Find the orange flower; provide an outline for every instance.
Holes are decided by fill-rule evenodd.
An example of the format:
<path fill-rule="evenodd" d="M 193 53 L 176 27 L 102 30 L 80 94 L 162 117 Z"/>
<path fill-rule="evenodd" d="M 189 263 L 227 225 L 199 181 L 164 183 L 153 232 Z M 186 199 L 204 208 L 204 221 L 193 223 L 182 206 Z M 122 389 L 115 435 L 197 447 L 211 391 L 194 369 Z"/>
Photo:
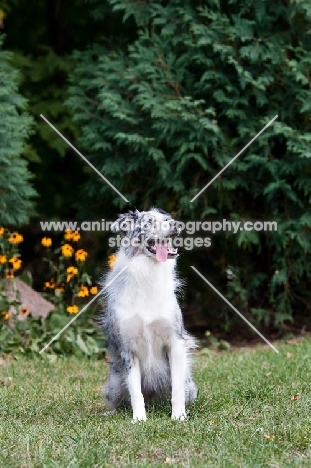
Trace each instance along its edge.
<path fill-rule="evenodd" d="M 63 293 L 64 292 L 64 288 L 62 287 L 59 287 L 55 288 L 55 293 L 58 294 Z"/>
<path fill-rule="evenodd" d="M 73 231 L 70 229 L 66 229 L 65 232 L 64 239 L 67 240 L 71 240 L 72 238 Z"/>
<path fill-rule="evenodd" d="M 116 258 L 117 257 L 116 254 L 112 254 L 108 256 L 108 264 L 110 268 L 113 268 L 115 264 Z"/>
<path fill-rule="evenodd" d="M 2 237 L 3 233 L 4 235 L 5 229 L 3 227 L 0 227 L 0 237 Z"/>
<path fill-rule="evenodd" d="M 42 237 L 41 244 L 45 247 L 51 247 L 52 243 L 52 242 L 51 238 L 45 237 L 43 239 Z"/>
<path fill-rule="evenodd" d="M 85 250 L 81 249 L 80 249 L 75 253 L 75 257 L 77 261 L 85 262 L 83 261 L 85 261 L 87 256 L 88 256 L 88 254 Z"/>
<path fill-rule="evenodd" d="M 61 247 L 62 255 L 66 257 L 71 257 L 73 255 L 74 251 L 73 247 L 69 244 L 65 244 Z"/>
<path fill-rule="evenodd" d="M 90 288 L 90 292 L 92 295 L 96 295 L 98 292 L 98 290 L 97 286 L 94 286 Z"/>
<path fill-rule="evenodd" d="M 89 291 L 87 287 L 88 286 L 81 285 L 80 290 L 78 293 L 78 297 L 84 297 L 89 296 Z"/>
<path fill-rule="evenodd" d="M 6 277 L 8 279 L 13 279 L 14 277 L 14 275 L 13 270 L 7 270 Z"/>
<path fill-rule="evenodd" d="M 50 289 L 54 289 L 55 287 L 55 282 L 52 278 L 49 282 L 45 282 L 44 284 L 44 288 L 47 289 L 47 288 Z"/>
<path fill-rule="evenodd" d="M 0 255 L 0 263 L 2 263 L 2 264 L 7 262 L 7 259 L 5 255 Z"/>
<path fill-rule="evenodd" d="M 71 236 L 71 240 L 74 242 L 78 242 L 79 241 L 81 236 L 80 235 L 78 231 L 74 231 Z"/>
<path fill-rule="evenodd" d="M 10 316 L 9 312 L 5 311 L 3 311 L 2 314 L 4 320 L 8 320 L 10 317 Z"/>
<path fill-rule="evenodd" d="M 31 310 L 27 307 L 22 307 L 19 311 L 19 315 L 23 316 L 24 317 L 29 315 L 30 311 Z"/>
<path fill-rule="evenodd" d="M 78 273 L 78 269 L 75 267 L 71 266 L 67 268 L 67 272 L 68 274 L 72 274 L 74 275 Z"/>
<path fill-rule="evenodd" d="M 15 256 L 13 257 L 8 261 L 11 262 L 13 265 L 13 269 L 17 270 L 21 268 L 22 260 Z"/>
<path fill-rule="evenodd" d="M 78 273 L 78 269 L 72 266 L 71 266 L 67 268 L 67 277 L 66 281 L 69 282 L 72 278 L 72 277 Z"/>
<path fill-rule="evenodd" d="M 77 306 L 75 305 L 71 305 L 73 306 L 68 306 L 67 308 L 67 312 L 69 312 L 71 314 L 76 314 L 78 311 L 79 310 Z"/>
<path fill-rule="evenodd" d="M 16 232 L 15 232 L 9 237 L 8 241 L 13 244 L 17 244 L 23 242 L 23 236 Z"/>

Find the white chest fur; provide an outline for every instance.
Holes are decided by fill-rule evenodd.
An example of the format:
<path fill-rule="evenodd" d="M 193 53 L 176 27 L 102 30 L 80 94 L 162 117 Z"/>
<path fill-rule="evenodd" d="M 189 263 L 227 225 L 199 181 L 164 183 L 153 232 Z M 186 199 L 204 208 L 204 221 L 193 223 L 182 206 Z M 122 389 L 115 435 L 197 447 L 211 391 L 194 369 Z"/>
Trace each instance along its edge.
<path fill-rule="evenodd" d="M 174 322 L 179 308 L 175 294 L 175 260 L 168 260 L 164 263 L 155 261 L 142 255 L 140 255 L 128 261 L 126 273 L 126 287 L 118 299 L 116 308 L 122 337 L 132 352 L 139 356 L 141 361 L 160 358 L 174 335 Z M 124 258 L 122 258 L 122 262 L 124 265 Z"/>

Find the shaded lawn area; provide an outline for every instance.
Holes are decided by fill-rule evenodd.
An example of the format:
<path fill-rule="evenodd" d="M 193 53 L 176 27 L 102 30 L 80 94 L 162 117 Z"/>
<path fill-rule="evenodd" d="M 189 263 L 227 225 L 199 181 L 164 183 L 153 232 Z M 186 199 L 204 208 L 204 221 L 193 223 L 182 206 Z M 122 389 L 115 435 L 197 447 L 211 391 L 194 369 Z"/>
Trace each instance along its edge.
<path fill-rule="evenodd" d="M 0 366 L 0 466 L 8 468 L 19 467 L 61 467 L 82 468 L 114 466 L 161 467 L 165 466 L 196 467 L 268 467 L 275 468 L 282 467 L 311 466 L 311 380 L 310 376 L 311 340 L 307 338 L 298 343 L 278 344 L 279 356 L 268 347 L 206 355 L 199 354 L 195 356 L 195 379 L 200 389 L 199 398 L 191 409 L 188 422 L 170 421 L 170 404 L 148 408 L 148 422 L 131 425 L 131 412 L 124 410 L 115 416 L 104 416 L 105 407 L 101 395 L 101 389 L 107 374 L 107 364 L 103 361 L 89 360 L 85 358 L 59 358 L 54 362 L 38 358 L 3 359 Z M 290 399 L 299 392 L 298 399 Z"/>

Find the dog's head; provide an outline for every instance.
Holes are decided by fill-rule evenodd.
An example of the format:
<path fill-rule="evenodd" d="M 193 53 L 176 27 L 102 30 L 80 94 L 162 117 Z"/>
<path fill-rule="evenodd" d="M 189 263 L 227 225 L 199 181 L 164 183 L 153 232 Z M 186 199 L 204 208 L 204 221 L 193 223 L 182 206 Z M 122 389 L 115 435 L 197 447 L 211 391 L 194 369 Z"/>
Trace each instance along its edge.
<path fill-rule="evenodd" d="M 180 223 L 176 221 L 167 213 L 161 209 L 153 208 L 149 211 L 140 212 L 136 210 L 124 214 L 120 214 L 117 220 L 112 224 L 111 228 L 112 232 L 121 232 L 123 236 L 121 246 L 129 258 L 140 254 L 143 254 L 160 262 L 164 262 L 168 259 L 176 258 L 178 254 L 178 249 L 174 248 L 172 244 L 172 239 L 180 234 L 181 230 Z"/>

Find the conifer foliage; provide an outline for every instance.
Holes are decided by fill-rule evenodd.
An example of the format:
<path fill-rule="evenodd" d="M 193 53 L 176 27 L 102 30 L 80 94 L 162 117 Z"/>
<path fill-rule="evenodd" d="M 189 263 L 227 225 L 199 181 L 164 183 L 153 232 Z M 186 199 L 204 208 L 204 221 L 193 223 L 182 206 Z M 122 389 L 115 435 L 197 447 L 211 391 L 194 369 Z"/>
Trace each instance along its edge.
<path fill-rule="evenodd" d="M 25 224 L 34 210 L 33 202 L 33 198 L 36 194 L 31 185 L 31 180 L 32 176 L 27 167 L 27 162 L 23 157 L 23 152 L 32 127 L 32 120 L 28 113 L 25 111 L 26 101 L 18 92 L 18 86 L 19 76 L 18 71 L 13 68 L 10 63 L 12 56 L 9 52 L 2 50 L 3 38 L 0 35 L 0 116 L 1 114 L 0 125 L 0 225 L 18 225 Z"/>
<path fill-rule="evenodd" d="M 311 226 L 310 197 L 311 191 L 310 128 L 311 96 L 310 92 L 311 44 L 310 37 L 311 5 L 303 0 L 264 2 L 249 0 L 191 2 L 178 0 L 154 2 L 145 2 L 110 0 L 113 10 L 124 13 L 124 21 L 135 21 L 137 36 L 124 48 L 109 50 L 100 44 L 94 44 L 86 51 L 76 53 L 77 66 L 71 80 L 69 105 L 81 130 L 81 145 L 87 150 L 92 162 L 130 201 L 131 206 L 145 208 L 153 204 L 192 219 L 275 220 L 278 224 L 278 233 L 262 235 L 255 231 L 223 234 L 206 268 L 202 259 L 202 272 L 207 275 L 212 263 L 223 278 L 229 265 L 232 272 L 228 286 L 231 299 L 250 316 L 258 321 L 279 323 L 292 318 L 293 310 L 310 304 L 311 256 L 310 230 Z M 279 118 L 245 153 L 194 202 L 189 203 L 193 196 L 277 113 Z M 102 208 L 108 202 L 121 209 L 126 203 L 95 177 L 87 188 L 88 196 Z"/>

